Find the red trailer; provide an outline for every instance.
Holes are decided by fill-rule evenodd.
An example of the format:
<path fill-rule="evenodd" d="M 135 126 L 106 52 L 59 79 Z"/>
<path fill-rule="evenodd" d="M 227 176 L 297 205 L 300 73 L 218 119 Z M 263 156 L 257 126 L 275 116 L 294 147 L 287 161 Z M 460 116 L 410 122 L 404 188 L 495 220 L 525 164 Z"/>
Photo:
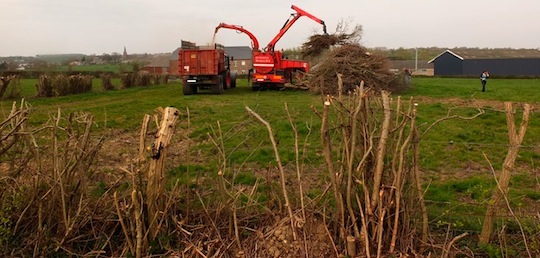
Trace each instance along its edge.
<path fill-rule="evenodd" d="M 209 89 L 213 93 L 222 94 L 225 89 L 236 87 L 236 75 L 230 72 L 229 58 L 226 54 L 223 46 L 218 44 L 211 46 L 197 46 L 193 43 L 182 40 L 182 45 L 179 51 L 179 73 L 182 78 L 183 84 L 183 95 L 197 94 L 198 90 Z"/>

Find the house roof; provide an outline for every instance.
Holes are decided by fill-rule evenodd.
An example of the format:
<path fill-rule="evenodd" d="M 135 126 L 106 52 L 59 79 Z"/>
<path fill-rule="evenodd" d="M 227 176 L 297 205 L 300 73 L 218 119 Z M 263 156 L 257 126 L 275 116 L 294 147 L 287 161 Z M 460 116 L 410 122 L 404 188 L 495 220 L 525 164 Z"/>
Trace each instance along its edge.
<path fill-rule="evenodd" d="M 169 67 L 170 65 L 169 56 L 167 55 L 157 55 L 151 60 L 150 64 L 149 64 L 144 67 Z"/>
<path fill-rule="evenodd" d="M 252 59 L 252 50 L 250 47 L 246 46 L 226 46 L 225 49 L 226 53 L 230 56 L 231 56 L 235 59 L 239 59 L 243 60 Z"/>
<path fill-rule="evenodd" d="M 170 58 L 169 60 L 174 61 L 179 59 L 179 52 L 180 48 L 181 47 L 177 48 L 171 53 Z"/>
<path fill-rule="evenodd" d="M 427 62 L 429 63 L 434 62 L 438 58 L 444 54 L 449 53 L 457 58 L 462 60 L 481 59 L 510 59 L 533 58 L 540 58 L 540 49 L 454 49 L 452 50 L 448 49 Z"/>

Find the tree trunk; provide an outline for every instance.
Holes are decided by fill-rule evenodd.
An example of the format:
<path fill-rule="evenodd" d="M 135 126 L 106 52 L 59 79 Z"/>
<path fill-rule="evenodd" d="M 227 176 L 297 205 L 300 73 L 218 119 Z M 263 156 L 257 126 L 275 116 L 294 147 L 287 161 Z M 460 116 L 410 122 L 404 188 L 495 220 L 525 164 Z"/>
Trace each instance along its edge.
<path fill-rule="evenodd" d="M 384 90 L 381 94 L 383 102 L 384 119 L 382 125 L 381 133 L 379 141 L 376 152 L 376 165 L 374 175 L 373 188 L 371 200 L 371 204 L 375 207 L 378 203 L 379 193 L 384 167 L 384 159 L 386 151 L 388 137 L 390 129 L 391 113 L 389 97 L 390 93 L 385 91 Z"/>
<path fill-rule="evenodd" d="M 512 105 L 512 102 L 505 102 L 505 106 L 507 121 L 509 141 L 510 145 L 505 159 L 503 165 L 501 173 L 499 177 L 497 189 L 493 193 L 491 201 L 489 202 L 483 226 L 480 237 L 480 243 L 485 244 L 489 243 L 491 235 L 493 231 L 493 221 L 497 214 L 497 209 L 498 209 L 502 199 L 506 196 L 508 192 L 511 173 L 514 169 L 514 165 L 519 149 L 524 137 L 528 124 L 529 120 L 530 106 L 527 104 L 524 105 L 523 116 L 519 133 L 516 131 Z"/>

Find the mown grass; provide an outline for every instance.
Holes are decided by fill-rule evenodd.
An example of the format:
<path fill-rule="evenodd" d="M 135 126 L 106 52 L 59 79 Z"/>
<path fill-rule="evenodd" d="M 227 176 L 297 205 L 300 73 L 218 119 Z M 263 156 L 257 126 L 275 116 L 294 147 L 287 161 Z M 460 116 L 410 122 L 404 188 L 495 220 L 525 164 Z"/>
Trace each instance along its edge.
<path fill-rule="evenodd" d="M 495 77 L 490 78 L 486 87 L 486 92 L 481 92 L 481 85 L 479 79 L 463 78 L 432 78 L 427 77 L 423 78 L 414 78 L 414 88 L 402 95 L 407 96 L 427 96 L 435 98 L 457 98 L 469 100 L 474 99 L 504 101 L 538 103 L 540 96 L 540 79 L 498 79 Z"/>
<path fill-rule="evenodd" d="M 520 103 L 530 103 L 538 106 L 540 98 L 540 79 L 493 79 L 488 82 L 488 92 L 480 92 L 480 82 L 475 79 L 451 78 L 416 78 L 413 89 L 407 92 L 402 96 L 419 98 L 428 97 L 429 99 L 420 104 L 418 118 L 420 127 L 426 128 L 436 120 L 448 114 L 469 117 L 478 112 L 474 107 L 478 102 L 485 113 L 473 120 L 454 119 L 440 123 L 431 130 L 424 138 L 422 144 L 426 152 L 423 152 L 424 168 L 431 170 L 442 171 L 450 168 L 459 169 L 469 169 L 470 163 L 487 163 L 482 153 L 486 153 L 495 168 L 499 169 L 507 149 L 508 143 L 506 119 L 502 102 L 509 101 L 519 103 L 515 105 L 516 110 L 515 117 L 518 124 L 521 120 Z M 532 113 L 526 136 L 518 160 L 524 163 L 530 163 L 540 157 L 538 149 L 540 128 L 540 123 L 537 113 Z"/>
<path fill-rule="evenodd" d="M 114 128 L 129 131 L 137 130 L 144 114 L 152 113 L 156 107 L 174 106 L 183 113 L 182 121 L 186 121 L 189 110 L 191 126 L 191 137 L 200 140 L 206 139 L 208 134 L 216 133 L 218 121 L 226 139 L 226 147 L 231 150 L 229 157 L 232 163 L 244 162 L 247 156 L 263 165 L 274 160 L 272 149 L 256 147 L 268 143 L 267 131 L 246 113 L 245 107 L 249 106 L 272 124 L 285 162 L 290 162 L 295 156 L 292 148 L 293 136 L 285 108 L 286 102 L 297 126 L 302 140 L 309 135 L 309 141 L 311 153 L 307 156 L 310 162 L 321 162 L 316 153 L 318 142 L 318 126 L 320 122 L 310 106 L 320 109 L 320 97 L 310 93 L 298 91 L 277 91 L 255 92 L 250 91 L 245 80 L 240 81 L 238 88 L 229 90 L 223 95 L 202 94 L 182 96 L 180 83 L 176 81 L 166 85 L 125 89 L 106 92 L 102 90 L 100 80 L 95 79 L 92 93 L 54 98 L 34 98 L 36 80 L 23 80 L 23 94 L 35 108 L 30 123 L 41 124 L 59 108 L 66 112 L 86 111 L 93 113 L 98 128 Z M 495 168 L 499 168 L 507 148 L 506 119 L 504 112 L 500 107 L 492 107 L 488 105 L 482 107 L 486 113 L 473 120 L 453 119 L 441 122 L 431 129 L 422 139 L 422 165 L 425 170 L 439 172 L 474 169 L 480 164 L 486 169 L 485 152 Z M 421 131 L 426 129 L 438 119 L 445 116 L 451 109 L 451 115 L 471 116 L 478 112 L 471 103 L 464 105 L 454 100 L 467 101 L 481 100 L 494 101 L 514 101 L 534 103 L 540 99 L 540 80 L 530 80 L 490 79 L 487 93 L 480 93 L 479 82 L 475 79 L 445 78 L 415 78 L 413 88 L 402 95 L 406 101 L 410 96 L 418 100 L 418 123 Z M 520 153 L 519 162 L 529 165 L 540 157 L 536 135 L 540 135 L 540 123 L 537 113 L 533 113 L 523 149 Z M 4 100 L 1 104 L 5 112 L 12 103 Z M 112 82 L 119 89 L 119 80 Z M 209 150 L 212 146 L 197 146 Z"/>
<path fill-rule="evenodd" d="M 285 102 L 289 107 L 291 115 L 296 122 L 302 139 L 310 135 L 312 148 L 318 146 L 318 130 L 319 120 L 310 106 L 320 107 L 320 97 L 309 93 L 297 91 L 277 91 L 255 92 L 250 91 L 245 80 L 240 81 L 238 88 L 229 90 L 223 95 L 200 94 L 182 97 L 180 83 L 174 81 L 170 84 L 148 87 L 140 87 L 104 92 L 100 80 L 95 79 L 92 93 L 54 98 L 34 98 L 36 80 L 23 80 L 23 94 L 35 108 L 30 121 L 36 125 L 48 120 L 48 114 L 55 112 L 59 108 L 66 112 L 84 111 L 91 112 L 95 117 L 96 124 L 101 128 L 116 128 L 130 131 L 137 130 L 143 115 L 150 113 L 157 107 L 174 106 L 182 112 L 185 121 L 189 110 L 192 133 L 191 137 L 201 140 L 216 130 L 218 120 L 226 137 L 228 146 L 236 151 L 229 153 L 231 162 L 240 162 L 249 156 L 263 164 L 273 161 L 273 152 L 265 148 L 254 150 L 259 145 L 267 141 L 266 130 L 247 115 L 244 107 L 248 106 L 270 122 L 283 149 L 283 157 L 287 163 L 294 157 L 291 146 L 293 138 L 285 109 Z M 506 120 L 503 110 L 496 107 L 482 106 L 486 113 L 474 120 L 466 120 L 454 119 L 441 122 L 425 135 L 422 142 L 422 164 L 424 169 L 442 172 L 446 170 L 463 170 L 470 169 L 471 163 L 486 163 L 482 153 L 486 153 L 497 169 L 507 149 Z M 446 116 L 451 108 L 451 115 L 473 116 L 477 111 L 471 104 L 464 105 L 454 100 L 471 101 L 475 99 L 493 101 L 513 101 L 535 103 L 540 99 L 540 80 L 533 79 L 529 80 L 491 79 L 487 93 L 480 93 L 479 82 L 475 79 L 447 78 L 415 78 L 413 88 L 402 95 L 405 100 L 412 96 L 420 101 L 418 109 L 418 123 L 421 130 L 426 129 L 439 118 Z M 540 124 L 537 113 L 533 113 L 519 161 L 525 163 L 530 163 L 539 158 L 537 137 L 540 133 Z M 8 100 L 3 102 L 4 111 L 11 104 Z M 314 151 L 307 157 L 317 160 Z M 119 89 L 119 80 L 112 82 Z M 240 132 L 248 134 L 235 137 Z"/>
<path fill-rule="evenodd" d="M 108 91 L 102 91 L 99 79 L 95 80 L 92 93 L 54 98 L 35 98 L 35 80 L 23 80 L 23 95 L 34 108 L 29 122 L 38 126 L 49 119 L 49 114 L 54 113 L 60 108 L 64 113 L 83 111 L 91 112 L 95 117 L 96 130 L 114 129 L 129 132 L 137 132 L 144 114 L 151 114 L 158 107 L 174 106 L 181 111 L 180 130 L 190 130 L 190 137 L 201 144 L 195 145 L 192 151 L 202 153 L 208 162 L 204 164 L 193 163 L 181 164 L 167 174 L 172 179 L 178 179 L 182 184 L 191 185 L 201 174 L 215 169 L 218 152 L 208 140 L 208 135 L 218 138 L 220 127 L 226 154 L 230 165 L 249 164 L 263 168 L 274 161 L 274 155 L 265 128 L 244 110 L 248 106 L 270 122 L 273 128 L 284 165 L 293 163 L 295 158 L 293 143 L 294 138 L 285 108 L 286 102 L 293 119 L 298 127 L 301 142 L 308 138 L 304 163 L 309 170 L 321 167 L 323 160 L 320 155 L 319 132 L 320 120 L 311 108 L 321 109 L 321 97 L 311 93 L 299 91 L 276 91 L 252 92 L 247 86 L 247 81 L 241 79 L 237 88 L 228 90 L 222 95 L 214 95 L 203 92 L 197 95 L 183 96 L 180 82 L 176 81 L 163 85 Z M 418 125 L 422 133 L 438 119 L 447 115 L 473 116 L 478 112 L 474 104 L 481 100 L 484 114 L 473 120 L 451 119 L 439 123 L 423 136 L 421 143 L 421 167 L 426 183 L 426 198 L 430 203 L 430 218 L 435 225 L 451 225 L 457 228 L 477 231 L 494 184 L 491 167 L 499 171 L 508 147 L 506 118 L 500 102 L 506 101 L 531 103 L 537 106 L 540 99 L 540 79 L 490 79 L 485 93 L 480 92 L 480 82 L 476 79 L 448 78 L 414 78 L 414 87 L 401 95 L 405 101 L 412 96 L 418 104 Z M 540 186 L 537 163 L 540 159 L 540 120 L 537 113 L 533 113 L 516 165 L 516 176 L 512 180 L 510 199 L 515 206 L 526 205 L 540 206 Z M 257 179 L 252 174 L 239 174 L 233 181 L 238 184 L 253 185 Z M 12 101 L 1 101 L 0 107 L 4 117 L 9 111 Z M 519 105 L 516 104 L 516 118 L 519 124 L 521 116 Z M 312 189 L 305 192 L 312 194 L 320 190 Z M 119 82 L 113 81 L 118 89 Z M 190 124 L 188 128 L 188 113 Z"/>

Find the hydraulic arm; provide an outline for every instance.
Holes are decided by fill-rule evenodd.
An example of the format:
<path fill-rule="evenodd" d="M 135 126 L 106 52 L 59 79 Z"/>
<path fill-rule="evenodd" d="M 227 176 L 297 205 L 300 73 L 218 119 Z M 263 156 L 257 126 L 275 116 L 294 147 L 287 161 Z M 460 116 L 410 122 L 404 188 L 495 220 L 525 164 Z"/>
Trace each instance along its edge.
<path fill-rule="evenodd" d="M 257 39 L 252 33 L 245 29 L 241 26 L 228 24 L 224 23 L 220 23 L 215 29 L 214 35 L 215 34 L 216 34 L 220 28 L 225 28 L 235 30 L 242 33 L 246 34 L 252 41 L 253 46 L 252 46 L 254 51 L 259 51 L 259 43 Z"/>
<path fill-rule="evenodd" d="M 291 15 L 280 30 L 278 34 L 271 40 L 265 48 L 264 50 L 269 52 L 273 52 L 276 44 L 283 36 L 289 29 L 300 17 L 305 16 L 322 25 L 323 25 L 323 34 L 327 34 L 326 26 L 324 21 L 305 11 L 294 5 L 290 7 L 297 12 L 292 14 Z"/>

